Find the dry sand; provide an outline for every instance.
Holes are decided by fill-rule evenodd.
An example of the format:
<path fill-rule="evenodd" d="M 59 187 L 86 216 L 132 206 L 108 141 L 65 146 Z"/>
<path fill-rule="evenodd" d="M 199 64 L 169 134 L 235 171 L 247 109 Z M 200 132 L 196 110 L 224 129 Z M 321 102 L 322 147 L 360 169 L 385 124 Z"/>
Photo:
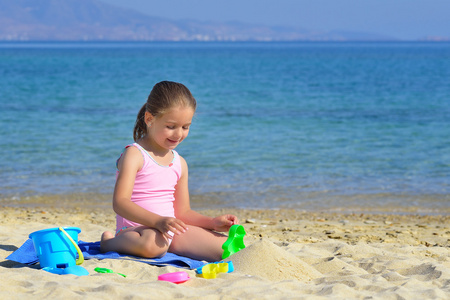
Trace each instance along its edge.
<path fill-rule="evenodd" d="M 4 259 L 24 243 L 30 233 L 37 230 L 59 226 L 76 226 L 81 228 L 79 239 L 90 242 L 98 241 L 102 231 L 114 229 L 114 215 L 110 209 L 91 208 L 25 207 L 2 206 L 0 220 L 0 299 L 7 299 L 87 299 L 165 299 L 180 298 L 203 299 L 431 299 L 450 299 L 450 216 L 440 216 L 312 213 L 289 210 L 226 210 L 238 215 L 247 232 L 245 249 L 231 256 L 235 269 L 233 273 L 220 273 L 216 279 L 197 278 L 194 270 L 187 270 L 192 279 L 179 285 L 156 280 L 159 274 L 185 270 L 173 267 L 158 267 L 128 260 L 86 260 L 82 265 L 90 272 L 90 276 L 56 275 L 41 270 L 38 264 L 30 267 Z M 127 275 L 127 279 L 115 274 L 101 274 L 94 272 L 94 267 L 106 267 Z M 217 215 L 226 211 L 211 210 L 202 212 L 211 215 Z"/>

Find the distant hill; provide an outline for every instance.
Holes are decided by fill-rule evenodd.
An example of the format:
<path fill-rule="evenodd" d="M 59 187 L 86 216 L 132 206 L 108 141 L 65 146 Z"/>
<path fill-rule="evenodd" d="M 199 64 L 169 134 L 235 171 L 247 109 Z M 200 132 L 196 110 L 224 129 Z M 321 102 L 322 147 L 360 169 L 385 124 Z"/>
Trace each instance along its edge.
<path fill-rule="evenodd" d="M 358 40 L 362 41 L 373 40 L 395 40 L 391 37 L 364 33 L 332 32 L 316 32 L 290 27 L 283 27 L 248 24 L 233 22 L 203 22 L 191 20 L 185 20 L 175 21 L 146 15 L 133 10 L 113 6 L 97 0 L 0 0 L 0 41 L 335 41 Z"/>

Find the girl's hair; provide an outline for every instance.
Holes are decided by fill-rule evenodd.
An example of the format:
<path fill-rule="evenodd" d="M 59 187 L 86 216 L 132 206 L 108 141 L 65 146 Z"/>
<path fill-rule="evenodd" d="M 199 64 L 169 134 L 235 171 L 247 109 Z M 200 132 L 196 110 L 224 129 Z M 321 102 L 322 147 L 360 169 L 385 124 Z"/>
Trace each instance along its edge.
<path fill-rule="evenodd" d="M 192 108 L 195 112 L 196 106 L 196 101 L 189 90 L 183 84 L 169 81 L 163 81 L 156 84 L 155 85 L 149 95 L 146 103 L 142 107 L 138 113 L 133 133 L 133 137 L 136 142 L 144 136 L 147 132 L 147 125 L 145 122 L 145 112 L 149 112 L 154 117 L 159 117 L 165 113 L 170 109 L 179 106 Z"/>

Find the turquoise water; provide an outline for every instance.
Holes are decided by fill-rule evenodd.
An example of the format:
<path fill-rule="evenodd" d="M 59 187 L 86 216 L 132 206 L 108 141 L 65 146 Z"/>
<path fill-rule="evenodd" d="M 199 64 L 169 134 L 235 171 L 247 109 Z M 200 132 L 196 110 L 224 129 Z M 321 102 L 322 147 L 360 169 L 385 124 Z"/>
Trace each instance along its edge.
<path fill-rule="evenodd" d="M 307 209 L 356 206 L 360 205 L 378 207 L 390 205 L 407 208 L 415 205 L 424 210 L 444 210 L 450 207 L 450 43 L 0 43 L 0 134 L 2 139 L 0 170 L 0 197 L 19 200 L 26 196 L 56 194 L 111 193 L 114 185 L 115 161 L 124 146 L 132 141 L 132 131 L 136 115 L 154 84 L 162 80 L 179 81 L 188 86 L 198 101 L 198 110 L 189 136 L 177 150 L 188 160 L 190 171 L 190 190 L 192 195 L 209 197 L 212 205 L 267 208 L 290 207 Z"/>

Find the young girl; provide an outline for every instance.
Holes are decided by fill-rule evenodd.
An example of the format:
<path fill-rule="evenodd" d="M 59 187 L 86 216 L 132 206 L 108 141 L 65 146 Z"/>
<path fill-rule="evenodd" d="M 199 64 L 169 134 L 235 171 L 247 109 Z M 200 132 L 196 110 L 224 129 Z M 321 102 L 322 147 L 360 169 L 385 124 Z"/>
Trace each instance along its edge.
<path fill-rule="evenodd" d="M 113 208 L 116 213 L 116 234 L 106 231 L 101 236 L 101 251 L 105 252 L 112 251 L 150 258 L 163 256 L 167 251 L 199 260 L 214 261 L 222 260 L 222 244 L 227 241 L 227 236 L 217 233 L 229 230 L 231 226 L 238 223 L 238 218 L 233 215 L 224 215 L 213 218 L 205 216 L 192 210 L 190 206 L 188 187 L 188 167 L 186 162 L 174 149 L 187 137 L 196 107 L 196 101 L 188 89 L 180 83 L 164 81 L 154 86 L 146 102 L 138 114 L 134 130 L 134 144 L 128 145 L 117 162 L 117 175 L 113 198 Z"/>

